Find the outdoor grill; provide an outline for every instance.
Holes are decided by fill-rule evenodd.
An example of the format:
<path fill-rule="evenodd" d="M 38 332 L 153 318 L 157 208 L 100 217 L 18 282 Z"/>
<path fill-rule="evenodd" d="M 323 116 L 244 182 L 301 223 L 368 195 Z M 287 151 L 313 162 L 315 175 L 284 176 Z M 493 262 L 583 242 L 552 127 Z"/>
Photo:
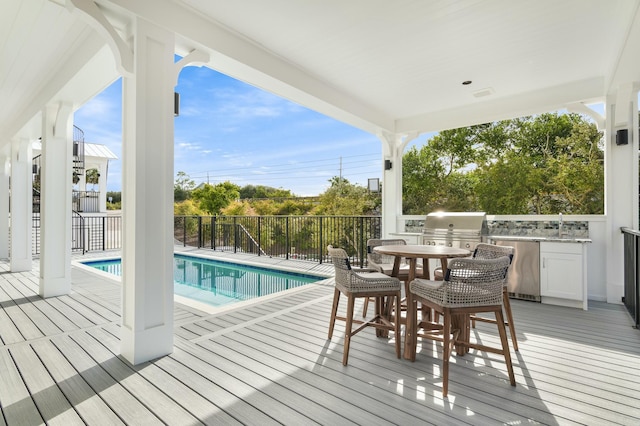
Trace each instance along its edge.
<path fill-rule="evenodd" d="M 450 247 L 463 248 L 473 251 L 478 243 L 482 242 L 482 234 L 483 226 L 486 216 L 485 212 L 435 212 L 427 214 L 423 230 L 423 245 L 442 245 Z"/>

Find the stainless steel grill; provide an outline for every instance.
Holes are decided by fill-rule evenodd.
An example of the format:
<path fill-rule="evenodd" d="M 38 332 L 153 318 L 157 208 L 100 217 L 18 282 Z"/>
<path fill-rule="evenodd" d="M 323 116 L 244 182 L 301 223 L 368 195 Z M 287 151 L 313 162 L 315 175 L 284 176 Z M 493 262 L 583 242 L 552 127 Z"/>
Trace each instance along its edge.
<path fill-rule="evenodd" d="M 478 243 L 482 241 L 482 229 L 486 216 L 485 212 L 435 212 L 427 214 L 423 230 L 423 244 L 428 245 L 442 245 L 452 247 L 465 248 L 473 251 Z"/>

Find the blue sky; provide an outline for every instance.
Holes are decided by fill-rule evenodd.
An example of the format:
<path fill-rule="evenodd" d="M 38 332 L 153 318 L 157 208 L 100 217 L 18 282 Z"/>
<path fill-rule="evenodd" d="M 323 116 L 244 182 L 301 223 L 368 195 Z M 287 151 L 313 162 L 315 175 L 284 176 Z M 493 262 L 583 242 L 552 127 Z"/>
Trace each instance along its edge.
<path fill-rule="evenodd" d="M 330 178 L 340 174 L 351 182 L 366 186 L 368 178 L 382 178 L 382 146 L 377 137 L 204 67 L 187 67 L 182 70 L 176 90 L 181 96 L 180 116 L 175 119 L 175 152 L 174 173 L 184 171 L 197 183 L 206 182 L 216 184 L 227 180 L 239 185 L 263 185 L 291 190 L 296 196 L 316 195 L 326 190 Z M 118 80 L 75 113 L 74 124 L 84 130 L 86 142 L 105 144 L 121 159 L 121 80 Z M 111 160 L 109 166 L 108 191 L 120 191 L 122 186 L 121 176 L 122 160 Z M 423 135 L 411 144 L 424 144 L 427 137 Z"/>

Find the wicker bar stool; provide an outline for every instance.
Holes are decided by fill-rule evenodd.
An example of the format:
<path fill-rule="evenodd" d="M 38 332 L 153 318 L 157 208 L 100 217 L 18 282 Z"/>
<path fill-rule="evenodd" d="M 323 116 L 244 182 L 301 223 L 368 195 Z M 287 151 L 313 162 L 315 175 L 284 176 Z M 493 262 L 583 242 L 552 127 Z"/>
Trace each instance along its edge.
<path fill-rule="evenodd" d="M 335 267 L 335 288 L 328 334 L 328 339 L 332 338 L 336 319 L 346 321 L 343 356 L 343 365 L 347 365 L 351 338 L 366 327 L 375 327 L 379 337 L 390 331 L 394 331 L 396 355 L 401 358 L 400 309 L 393 309 L 394 305 L 398 307 L 401 297 L 401 283 L 397 278 L 391 277 L 379 272 L 368 272 L 356 273 L 351 267 L 346 251 L 342 249 L 328 246 L 328 252 Z M 360 320 L 354 319 L 354 310 L 355 298 L 367 298 L 374 297 L 376 301 L 376 313 L 370 320 Z M 346 317 L 338 316 L 337 312 L 341 293 L 347 296 L 347 310 Z M 393 310 L 395 317 L 392 322 L 389 318 Z M 360 325 L 353 331 L 353 324 Z"/>
<path fill-rule="evenodd" d="M 386 245 L 407 245 L 406 241 L 403 239 L 367 239 L 367 266 L 371 269 L 385 274 L 391 276 L 394 264 L 395 256 L 386 255 L 378 253 L 373 250 L 376 247 Z M 408 279 L 409 265 L 406 260 L 401 264 L 398 279 L 401 281 L 405 281 Z M 364 302 L 362 316 L 366 318 L 369 303 L 371 299 L 367 298 Z"/>
<path fill-rule="evenodd" d="M 408 327 L 405 343 L 412 360 L 415 361 L 418 336 L 443 342 L 443 397 L 448 395 L 449 361 L 453 347 L 457 348 L 458 354 L 464 354 L 468 347 L 503 355 L 505 360 L 511 385 L 516 386 L 504 321 L 502 308 L 504 280 L 511 261 L 507 255 L 496 259 L 478 259 L 468 258 L 451 260 L 443 281 L 436 281 L 417 279 L 411 282 L 408 298 Z M 468 338 L 469 314 L 494 312 L 501 342 L 501 348 L 490 347 L 477 343 L 471 343 Z M 417 321 L 417 301 L 443 316 L 443 324 L 426 321 Z"/>
<path fill-rule="evenodd" d="M 509 256 L 512 261 L 515 253 L 514 247 L 508 246 L 501 246 L 483 243 L 479 243 L 476 247 L 473 254 L 473 258 L 478 259 L 493 259 L 504 256 Z M 503 288 L 503 302 L 504 312 L 506 316 L 505 326 L 509 327 L 510 336 L 513 344 L 514 351 L 519 351 L 518 346 L 514 322 L 508 291 L 506 279 Z M 475 322 L 479 321 L 483 322 L 494 323 L 496 319 L 477 316 L 471 316 L 471 324 L 475 329 Z M 434 273 L 435 280 L 443 280 L 442 269 L 437 269 Z"/>

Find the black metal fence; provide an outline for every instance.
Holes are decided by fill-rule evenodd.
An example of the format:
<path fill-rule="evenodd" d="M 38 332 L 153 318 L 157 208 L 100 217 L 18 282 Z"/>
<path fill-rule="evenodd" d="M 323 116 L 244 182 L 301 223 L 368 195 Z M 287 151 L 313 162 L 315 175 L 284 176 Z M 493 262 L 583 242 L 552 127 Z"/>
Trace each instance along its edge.
<path fill-rule="evenodd" d="M 86 251 L 101 251 L 122 248 L 122 216 L 83 216 L 74 211 L 72 217 L 71 232 L 72 230 L 72 251 L 82 251 L 83 255 Z M 32 254 L 40 254 L 40 242 L 41 238 L 40 221 L 40 213 L 34 213 L 32 223 Z"/>
<path fill-rule="evenodd" d="M 365 265 L 367 253 L 366 241 L 371 238 L 381 238 L 381 216 L 174 216 L 174 238 L 176 243 L 188 246 L 238 253 L 251 253 L 262 256 L 304 260 L 322 263 L 328 259 L 326 252 L 327 244 L 343 248 L 347 251 L 354 265 Z M 83 216 L 74 212 L 72 220 L 72 247 L 74 251 L 101 251 L 122 248 L 122 216 Z M 33 254 L 40 254 L 40 214 L 33 214 Z"/>
<path fill-rule="evenodd" d="M 636 329 L 640 326 L 640 281 L 639 277 L 640 255 L 639 245 L 640 239 L 640 232 L 626 228 L 621 228 L 624 235 L 624 292 L 623 303 L 634 320 Z"/>
<path fill-rule="evenodd" d="M 248 253 L 264 256 L 306 260 L 321 263 L 327 260 L 326 247 L 332 245 L 346 249 L 353 264 L 364 265 L 366 258 L 366 241 L 371 238 L 381 238 L 381 216 L 174 216 L 174 237 L 176 242 L 184 245 L 221 251 Z"/>
<path fill-rule="evenodd" d="M 102 251 L 122 248 L 122 216 L 84 216 L 84 225 L 85 251 Z"/>

